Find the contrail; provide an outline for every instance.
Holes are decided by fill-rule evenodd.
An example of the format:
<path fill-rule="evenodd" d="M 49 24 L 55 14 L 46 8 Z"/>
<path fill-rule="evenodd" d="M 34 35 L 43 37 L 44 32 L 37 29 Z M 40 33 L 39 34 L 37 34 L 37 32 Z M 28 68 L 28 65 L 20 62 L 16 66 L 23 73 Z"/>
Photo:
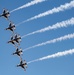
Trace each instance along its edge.
<path fill-rule="evenodd" d="M 30 2 L 28 2 L 28 3 L 21 6 L 9 12 L 11 13 L 18 10 L 31 6 L 45 1 L 47 0 L 34 0 Z"/>
<path fill-rule="evenodd" d="M 33 17 L 21 22 L 22 23 L 17 24 L 19 25 L 25 22 L 26 22 L 39 18 L 52 14 L 57 13 L 61 11 L 67 10 L 68 9 L 72 9 L 70 8 L 74 7 L 74 0 L 69 3 L 65 3 L 64 5 L 60 5 L 60 6 L 56 8 L 54 6 L 54 8 L 43 13 L 41 13 Z"/>
<path fill-rule="evenodd" d="M 60 22 L 59 22 L 51 26 L 46 27 L 36 31 L 30 33 L 23 36 L 21 37 L 23 38 L 27 36 L 32 35 L 37 33 L 41 33 L 49 30 L 57 29 L 63 27 L 67 27 L 71 25 L 74 25 L 74 18 L 72 17 L 73 18 Z"/>
<path fill-rule="evenodd" d="M 74 38 L 74 33 L 66 35 L 65 35 L 61 37 L 51 40 L 38 44 L 27 48 L 22 51 L 24 51 L 37 47 L 42 46 L 48 44 L 54 43 L 65 40 L 69 39 Z"/>
<path fill-rule="evenodd" d="M 71 54 L 73 54 L 74 53 L 74 49 L 69 49 L 71 50 L 66 50 L 62 52 L 58 52 L 54 54 L 43 57 L 35 60 L 29 61 L 28 64 L 35 62 L 40 61 L 47 59 L 59 57 L 64 56 Z"/>

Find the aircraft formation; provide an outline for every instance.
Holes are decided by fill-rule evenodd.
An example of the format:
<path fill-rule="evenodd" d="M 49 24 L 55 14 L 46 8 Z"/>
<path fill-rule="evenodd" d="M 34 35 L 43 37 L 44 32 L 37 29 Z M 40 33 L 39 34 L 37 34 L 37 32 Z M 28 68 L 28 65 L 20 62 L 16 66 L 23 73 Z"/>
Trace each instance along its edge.
<path fill-rule="evenodd" d="M 13 55 L 17 55 L 20 59 L 20 63 L 16 66 L 19 67 L 20 67 L 24 69 L 25 72 L 27 67 L 27 62 L 26 61 L 22 59 L 21 55 L 23 52 L 21 48 L 19 48 L 21 40 L 21 36 L 19 34 L 15 33 L 16 26 L 14 25 L 16 24 L 14 24 L 10 21 L 9 20 L 10 12 L 8 10 L 4 9 L 3 10 L 3 11 L 1 15 L 0 16 L 0 17 L 4 17 L 5 19 L 9 21 L 9 25 L 5 30 L 8 30 L 12 32 L 12 35 L 10 39 L 7 43 L 11 43 L 16 49 L 17 50 L 13 53 L 11 54 Z"/>

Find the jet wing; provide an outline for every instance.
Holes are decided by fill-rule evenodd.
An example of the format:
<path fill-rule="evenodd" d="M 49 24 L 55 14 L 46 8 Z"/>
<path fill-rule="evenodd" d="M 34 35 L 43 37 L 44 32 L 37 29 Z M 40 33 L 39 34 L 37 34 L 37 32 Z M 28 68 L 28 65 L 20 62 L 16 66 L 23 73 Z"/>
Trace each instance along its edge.
<path fill-rule="evenodd" d="M 3 14 L 7 13 L 6 12 L 5 8 L 3 11 Z"/>
<path fill-rule="evenodd" d="M 16 51 L 20 50 L 18 49 L 17 47 Z"/>
<path fill-rule="evenodd" d="M 12 23 L 10 23 L 9 26 L 10 28 L 12 25 Z"/>
<path fill-rule="evenodd" d="M 13 40 L 13 37 L 11 37 L 11 40 Z"/>

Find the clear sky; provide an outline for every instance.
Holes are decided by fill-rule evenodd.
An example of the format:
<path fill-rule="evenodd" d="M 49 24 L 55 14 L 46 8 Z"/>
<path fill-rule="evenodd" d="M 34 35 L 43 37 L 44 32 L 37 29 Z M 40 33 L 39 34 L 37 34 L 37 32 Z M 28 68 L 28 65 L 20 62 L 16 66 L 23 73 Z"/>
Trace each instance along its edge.
<path fill-rule="evenodd" d="M 19 47 L 20 49 L 20 47 L 24 50 L 26 49 L 45 42 L 48 41 L 65 36 L 65 35 L 72 34 L 74 33 L 74 23 L 72 24 L 68 24 L 69 26 L 57 28 L 55 29 L 54 27 L 53 29 L 42 32 L 39 32 L 32 35 L 27 35 L 29 36 L 23 37 L 23 36 L 24 36 L 30 33 L 47 27 L 50 26 L 56 25 L 57 21 L 58 23 L 64 21 L 69 20 L 74 17 L 74 1 L 72 4 L 71 1 L 73 0 L 45 0 L 47 1 L 37 0 L 33 1 L 29 0 L 1 0 L 0 3 L 0 14 L 2 13 L 3 9 L 4 8 L 8 9 L 11 13 L 9 18 L 16 26 L 15 34 L 16 33 L 20 34 L 23 38 Z M 35 62 L 28 64 L 28 69 L 27 67 L 26 72 L 21 68 L 16 67 L 17 64 L 19 64 L 20 60 L 17 55 L 13 56 L 12 53 L 16 50 L 15 47 L 11 44 L 6 43 L 9 41 L 12 34 L 10 31 L 6 31 L 5 28 L 7 28 L 9 24 L 9 21 L 8 21 L 2 17 L 0 17 L 0 52 L 0 74 L 3 75 L 74 75 L 74 54 L 70 55 L 70 54 L 64 56 L 58 57 L 53 58 L 41 61 Z M 22 59 L 27 61 L 27 62 L 50 55 L 54 54 L 58 52 L 62 52 L 66 50 L 74 49 L 74 38 L 66 38 L 66 39 L 59 41 L 54 42 L 56 43 L 49 43 L 45 45 L 38 46 L 27 50 L 23 52 Z M 48 13 L 47 11 L 51 11 L 51 13 Z M 45 12 L 47 13 L 45 14 L 44 14 Z M 65 4 L 68 3 L 67 5 Z M 20 8 L 21 6 L 21 10 Z M 55 10 L 54 8 L 55 6 Z M 67 25 L 66 23 L 65 25 Z M 64 6 L 61 6 L 62 5 Z"/>

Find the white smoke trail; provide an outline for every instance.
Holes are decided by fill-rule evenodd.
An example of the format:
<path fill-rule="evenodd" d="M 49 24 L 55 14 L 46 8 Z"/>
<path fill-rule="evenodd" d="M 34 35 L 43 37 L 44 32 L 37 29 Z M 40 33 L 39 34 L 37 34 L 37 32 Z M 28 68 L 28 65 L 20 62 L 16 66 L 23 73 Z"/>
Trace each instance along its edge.
<path fill-rule="evenodd" d="M 74 18 L 70 18 L 72 19 L 69 19 L 65 21 L 59 22 L 51 26 L 46 27 L 36 31 L 30 33 L 23 36 L 21 37 L 23 38 L 27 36 L 32 35 L 37 33 L 41 33 L 49 30 L 57 29 L 62 27 L 66 27 L 72 25 L 74 25 Z"/>
<path fill-rule="evenodd" d="M 58 52 L 54 54 L 43 57 L 35 60 L 29 61 L 28 64 L 35 62 L 40 61 L 47 59 L 59 57 L 67 55 L 72 54 L 74 53 L 74 49 L 69 49 L 71 50 L 66 50 L 62 52 Z"/>
<path fill-rule="evenodd" d="M 74 33 L 70 34 L 69 34 L 55 39 L 44 42 L 30 47 L 23 50 L 24 51 L 37 47 L 42 46 L 47 44 L 56 43 L 56 42 L 65 40 L 69 39 L 74 38 Z"/>
<path fill-rule="evenodd" d="M 11 13 L 18 10 L 31 6 L 45 1 L 47 0 L 34 0 L 30 2 L 28 2 L 28 3 L 21 6 L 9 12 Z"/>
<path fill-rule="evenodd" d="M 22 23 L 17 24 L 19 25 L 25 22 L 33 20 L 39 18 L 52 14 L 62 11 L 64 11 L 68 9 L 72 9 L 70 8 L 74 7 L 74 0 L 69 3 L 63 4 L 65 5 L 60 5 L 59 7 L 55 8 L 54 8 L 43 13 L 41 13 L 33 17 L 21 22 Z"/>

